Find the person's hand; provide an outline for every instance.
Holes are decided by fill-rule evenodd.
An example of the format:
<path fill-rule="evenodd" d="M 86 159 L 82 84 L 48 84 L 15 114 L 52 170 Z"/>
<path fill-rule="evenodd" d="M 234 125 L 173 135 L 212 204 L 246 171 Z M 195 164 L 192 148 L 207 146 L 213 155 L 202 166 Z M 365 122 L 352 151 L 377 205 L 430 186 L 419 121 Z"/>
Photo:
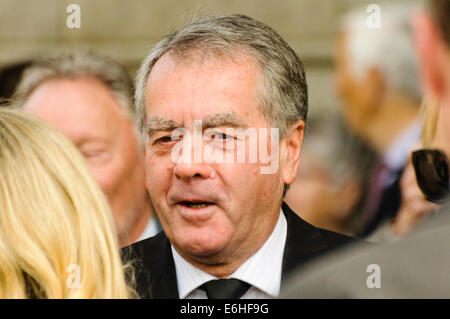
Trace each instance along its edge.
<path fill-rule="evenodd" d="M 441 206 L 426 200 L 417 183 L 413 166 L 411 160 L 406 166 L 400 181 L 400 185 L 402 196 L 401 206 L 396 216 L 391 225 L 394 235 L 398 236 L 402 236 L 406 234 L 416 227 L 420 223 Z"/>

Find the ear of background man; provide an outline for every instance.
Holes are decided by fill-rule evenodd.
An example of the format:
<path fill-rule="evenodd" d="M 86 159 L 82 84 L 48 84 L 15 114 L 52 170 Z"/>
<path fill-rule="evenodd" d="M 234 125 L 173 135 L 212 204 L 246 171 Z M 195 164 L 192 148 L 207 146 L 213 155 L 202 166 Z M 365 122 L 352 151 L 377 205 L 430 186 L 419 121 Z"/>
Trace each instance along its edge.
<path fill-rule="evenodd" d="M 445 47 L 444 41 L 441 32 L 428 13 L 424 12 L 417 12 L 414 17 L 415 41 L 417 51 L 420 57 L 420 65 L 422 76 L 422 83 L 425 89 L 428 93 L 434 95 L 437 99 L 441 98 L 445 90 L 445 69 L 441 67 L 448 63 L 449 51 Z"/>

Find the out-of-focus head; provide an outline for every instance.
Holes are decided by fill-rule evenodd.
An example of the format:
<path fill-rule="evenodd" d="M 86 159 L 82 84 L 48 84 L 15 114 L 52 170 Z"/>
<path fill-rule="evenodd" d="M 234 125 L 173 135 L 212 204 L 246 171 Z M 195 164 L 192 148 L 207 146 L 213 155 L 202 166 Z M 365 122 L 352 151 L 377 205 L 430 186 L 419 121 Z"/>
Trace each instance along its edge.
<path fill-rule="evenodd" d="M 37 62 L 25 71 L 16 93 L 17 105 L 26 111 L 50 123 L 68 137 L 79 149 L 84 156 L 95 178 L 107 196 L 113 212 L 121 242 L 128 242 L 127 237 L 133 224 L 145 205 L 146 200 L 144 159 L 140 145 L 138 131 L 134 121 L 133 92 L 132 82 L 125 70 L 112 60 L 84 52 L 77 52 L 57 56 Z"/>
<path fill-rule="evenodd" d="M 408 4 L 396 4 L 394 5 L 382 5 L 380 9 L 381 24 L 379 28 L 371 27 L 367 21 L 369 15 L 365 7 L 350 12 L 343 19 L 336 54 L 337 80 L 336 78 L 337 92 L 343 102 L 344 112 L 347 121 L 352 129 L 361 136 L 366 137 L 367 133 L 368 123 L 376 120 L 377 108 L 386 96 L 393 94 L 419 103 L 421 96 L 421 91 L 416 52 L 413 45 L 411 21 L 415 6 Z"/>
<path fill-rule="evenodd" d="M 413 162 L 416 172 L 416 177 L 418 184 L 428 200 L 440 203 L 447 201 L 450 193 L 448 171 L 449 173 L 450 139 L 450 70 L 450 1 L 433 0 L 429 2 L 429 12 L 422 11 L 415 14 L 414 19 L 414 25 L 415 43 L 420 59 L 422 82 L 426 96 L 424 124 L 422 135 L 422 143 L 425 150 L 413 152 Z"/>
<path fill-rule="evenodd" d="M 200 19 L 169 35 L 156 44 L 142 64 L 136 84 L 136 104 L 139 123 L 146 141 L 147 185 L 151 198 L 166 234 L 177 249 L 186 257 L 199 261 L 207 259 L 209 263 L 228 263 L 244 258 L 256 251 L 273 229 L 280 209 L 284 188 L 295 179 L 307 109 L 307 87 L 303 67 L 296 54 L 278 34 L 268 26 L 251 18 L 240 15 L 233 15 Z M 193 135 L 195 120 L 203 120 L 203 129 L 212 128 L 219 140 L 244 141 L 246 160 L 240 163 L 235 160 L 230 163 L 208 163 L 204 160 L 198 162 L 189 158 L 190 162 L 174 162 L 171 156 L 172 150 L 181 142 L 171 140 L 171 132 L 181 126 Z M 226 135 L 226 128 L 255 129 L 257 139 L 268 138 L 259 146 L 252 144 L 258 148 L 268 148 L 268 154 L 274 153 L 280 165 L 271 174 L 262 174 L 260 169 L 268 164 L 262 162 L 260 157 L 254 162 L 249 161 L 249 136 L 241 139 L 234 135 Z M 270 127 L 279 128 L 279 149 L 274 149 L 270 141 Z M 216 154 L 231 153 L 234 159 L 236 148 L 226 149 L 216 146 Z M 182 143 L 196 152 L 204 142 L 187 144 L 186 138 Z"/>
<path fill-rule="evenodd" d="M 294 211 L 307 221 L 318 227 L 346 233 L 357 231 L 357 214 L 364 199 L 365 182 L 374 157 L 374 152 L 354 135 L 350 133 L 341 119 L 336 116 L 322 116 L 310 119 L 303 147 L 302 159 L 297 178 L 286 194 L 286 201 Z"/>
<path fill-rule="evenodd" d="M 118 251 L 118 245 L 110 210 L 103 194 L 86 166 L 82 157 L 69 140 L 49 125 L 36 118 L 16 110 L 0 109 L 0 298 L 24 298 L 31 297 L 54 298 L 127 298 L 128 292 Z"/>
<path fill-rule="evenodd" d="M 437 105 L 439 114 L 438 118 L 436 135 L 436 145 L 450 155 L 450 114 L 450 3 L 447 1 L 434 0 L 429 3 L 429 12 L 422 11 L 415 14 L 414 19 L 414 31 L 416 48 L 419 55 L 422 79 L 422 83 L 426 95 L 431 102 Z"/>

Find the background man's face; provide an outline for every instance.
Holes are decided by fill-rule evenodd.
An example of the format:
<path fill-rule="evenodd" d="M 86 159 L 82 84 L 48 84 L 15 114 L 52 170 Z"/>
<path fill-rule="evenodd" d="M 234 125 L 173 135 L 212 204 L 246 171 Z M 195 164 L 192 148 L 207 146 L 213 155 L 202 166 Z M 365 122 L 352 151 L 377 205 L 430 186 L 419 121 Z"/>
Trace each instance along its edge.
<path fill-rule="evenodd" d="M 143 161 L 140 157 L 137 141 L 132 122 L 120 107 L 107 87 L 97 80 L 92 78 L 80 78 L 78 79 L 57 79 L 48 81 L 39 86 L 29 97 L 24 106 L 25 110 L 52 124 L 72 141 L 84 156 L 95 178 L 109 200 L 119 234 L 126 233 L 144 204 L 145 196 L 145 183 Z"/>
<path fill-rule="evenodd" d="M 285 199 L 291 209 L 299 213 L 308 213 L 311 215 L 316 215 L 317 217 L 328 216 L 334 212 L 336 208 L 332 195 L 333 194 L 332 183 L 328 173 L 319 165 L 320 161 L 307 153 L 303 153 L 302 156 L 302 164 L 299 170 L 298 175 L 294 183 L 292 183 L 286 195 Z M 301 216 L 308 221 L 305 216 Z"/>
<path fill-rule="evenodd" d="M 356 77 L 353 73 L 349 51 L 347 48 L 348 42 L 348 37 L 344 33 L 339 37 L 336 49 L 335 57 L 336 73 L 336 90 L 338 95 L 342 101 L 343 113 L 348 124 L 354 132 L 358 133 L 361 136 L 365 137 L 366 125 L 372 115 L 370 107 L 372 104 L 371 98 L 366 87 L 368 84 L 363 80 Z"/>
<path fill-rule="evenodd" d="M 260 238 L 270 234 L 275 224 L 280 205 L 283 184 L 280 177 L 280 168 L 275 174 L 265 175 L 260 173 L 259 156 L 257 163 L 242 163 L 174 163 L 171 157 L 171 150 L 177 142 L 170 140 L 171 131 L 156 130 L 146 137 L 147 188 L 166 234 L 177 249 L 184 257 L 198 259 L 206 256 L 209 262 L 218 263 L 225 262 L 232 256 L 236 258 L 247 253 L 260 243 Z M 245 57 L 237 63 L 226 60 L 207 59 L 201 62 L 177 63 L 167 53 L 156 64 L 151 72 L 147 84 L 146 100 L 147 120 L 158 117 L 186 128 L 193 134 L 194 120 L 205 119 L 219 113 L 234 112 L 242 126 L 252 127 L 257 129 L 269 127 L 257 104 L 256 89 L 259 76 L 252 61 Z M 225 124 L 217 126 L 216 130 L 225 133 L 225 127 L 231 127 Z M 192 206 L 192 202 L 208 202 L 206 206 Z M 248 153 L 248 137 L 246 141 Z"/>

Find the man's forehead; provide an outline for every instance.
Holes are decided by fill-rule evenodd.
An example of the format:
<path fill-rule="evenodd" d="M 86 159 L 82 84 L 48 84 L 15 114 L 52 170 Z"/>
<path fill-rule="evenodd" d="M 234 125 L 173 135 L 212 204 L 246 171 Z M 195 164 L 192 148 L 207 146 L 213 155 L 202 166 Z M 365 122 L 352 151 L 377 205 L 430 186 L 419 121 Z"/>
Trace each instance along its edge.
<path fill-rule="evenodd" d="M 109 117 L 128 118 L 128 113 L 123 109 L 110 89 L 103 83 L 99 80 L 92 77 L 79 77 L 75 78 L 59 78 L 46 80 L 33 90 L 26 100 L 23 107 L 31 112 L 35 108 L 44 111 L 46 110 L 53 113 L 71 114 L 71 116 L 97 117 L 104 118 L 105 116 Z"/>
<path fill-rule="evenodd" d="M 80 86 L 72 86 L 71 90 L 67 90 L 67 85 L 76 84 L 74 83 L 83 85 L 81 81 L 58 79 L 43 83 L 33 91 L 23 106 L 24 110 L 34 115 L 51 124 L 77 144 L 87 140 L 110 140 L 120 131 L 126 127 L 130 126 L 128 116 L 120 107 L 115 99 L 106 92 L 101 91 L 83 91 L 88 85 Z"/>
<path fill-rule="evenodd" d="M 163 56 L 155 65 L 148 78 L 146 89 L 146 98 L 147 128 L 161 127 L 167 129 L 175 127 L 191 127 L 194 120 L 203 120 L 203 126 L 211 127 L 218 126 L 243 127 L 260 117 L 260 110 L 257 96 L 258 90 L 259 76 L 252 61 L 227 61 L 220 63 L 216 60 L 212 59 L 199 66 L 196 62 L 177 65 L 170 56 Z"/>
<path fill-rule="evenodd" d="M 146 99 L 154 95 L 155 89 L 162 90 L 164 93 L 171 92 L 173 96 L 173 88 L 180 83 L 187 89 L 191 89 L 195 85 L 200 86 L 204 90 L 208 88 L 214 88 L 217 93 L 220 85 L 229 86 L 229 82 L 235 83 L 238 88 L 241 88 L 249 86 L 253 89 L 259 82 L 260 76 L 260 71 L 256 63 L 252 57 L 244 54 L 235 58 L 230 58 L 218 56 L 211 56 L 203 59 L 187 60 L 181 60 L 169 52 L 158 60 L 153 67 L 147 78 L 146 87 Z"/>

